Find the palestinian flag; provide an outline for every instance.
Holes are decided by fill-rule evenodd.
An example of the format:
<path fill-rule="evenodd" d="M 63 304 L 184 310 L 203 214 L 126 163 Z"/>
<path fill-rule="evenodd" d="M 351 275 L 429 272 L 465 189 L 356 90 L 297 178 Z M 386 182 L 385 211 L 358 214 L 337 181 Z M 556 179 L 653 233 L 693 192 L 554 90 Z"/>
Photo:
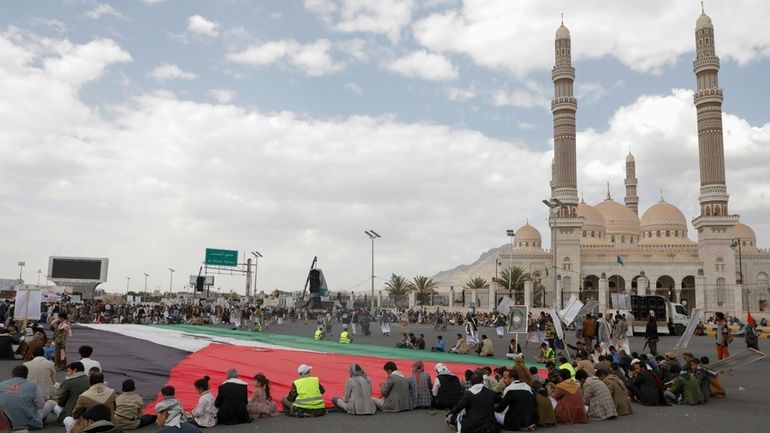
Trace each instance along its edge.
<path fill-rule="evenodd" d="M 124 378 L 131 377 L 137 382 L 137 390 L 148 402 L 160 401 L 159 389 L 167 384 L 175 387 L 177 397 L 188 411 L 196 407 L 198 396 L 193 386 L 194 381 L 208 374 L 213 392 L 225 379 L 226 371 L 235 367 L 238 371 L 241 379 L 249 384 L 249 396 L 252 392 L 253 376 L 262 372 L 270 381 L 272 398 L 277 402 L 289 392 L 292 382 L 298 377 L 297 368 L 301 363 L 309 364 L 326 389 L 324 396 L 327 407 L 333 407 L 331 397 L 344 395 L 344 385 L 349 376 L 348 368 L 353 362 L 361 365 L 370 377 L 376 395 L 379 383 L 385 383 L 386 377 L 382 367 L 387 361 L 394 361 L 406 376 L 410 375 L 412 363 L 416 360 L 422 360 L 428 373 L 435 377 L 434 366 L 440 362 L 445 363 L 453 373 L 461 376 L 466 369 L 472 370 L 482 366 L 512 366 L 512 360 L 406 349 L 355 342 L 351 344 L 339 344 L 335 341 L 315 341 L 311 338 L 271 333 L 258 333 L 231 330 L 218 327 L 186 325 L 85 325 L 76 329 L 71 346 L 75 348 L 87 341 L 95 348 L 94 358 L 102 362 L 110 386 L 118 390 Z M 152 412 L 153 402 L 146 407 L 146 412 Z"/>

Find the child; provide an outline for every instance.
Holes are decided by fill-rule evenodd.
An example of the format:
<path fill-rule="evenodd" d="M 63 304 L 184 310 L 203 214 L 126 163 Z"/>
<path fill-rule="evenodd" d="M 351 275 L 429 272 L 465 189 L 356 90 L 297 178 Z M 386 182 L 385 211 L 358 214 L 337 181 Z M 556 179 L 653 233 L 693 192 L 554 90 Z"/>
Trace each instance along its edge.
<path fill-rule="evenodd" d="M 175 388 L 172 386 L 164 386 L 161 390 L 163 400 L 156 404 L 154 408 L 157 414 L 158 414 L 155 422 L 158 427 L 172 426 L 173 427 L 179 428 L 182 423 L 186 422 L 189 418 L 186 413 L 185 413 L 181 404 L 175 397 Z"/>
<path fill-rule="evenodd" d="M 248 412 L 252 420 L 260 418 L 274 416 L 278 414 L 277 405 L 271 398 L 269 381 L 262 372 L 254 376 L 255 385 L 255 389 L 252 395 L 251 399 L 247 405 Z"/>
<path fill-rule="evenodd" d="M 217 421 L 217 410 L 215 406 L 215 399 L 209 390 L 209 376 L 204 376 L 204 377 L 195 381 L 194 384 L 195 389 L 199 396 L 198 403 L 191 413 L 193 420 L 190 422 L 198 427 L 206 428 L 215 426 Z"/>
<path fill-rule="evenodd" d="M 44 347 L 44 356 L 47 360 L 52 361 L 54 358 L 55 348 L 55 344 L 53 340 L 48 340 Z"/>
<path fill-rule="evenodd" d="M 437 338 L 437 342 L 436 346 L 431 348 L 431 351 L 436 352 L 445 352 L 445 344 L 442 336 L 438 334 Z"/>

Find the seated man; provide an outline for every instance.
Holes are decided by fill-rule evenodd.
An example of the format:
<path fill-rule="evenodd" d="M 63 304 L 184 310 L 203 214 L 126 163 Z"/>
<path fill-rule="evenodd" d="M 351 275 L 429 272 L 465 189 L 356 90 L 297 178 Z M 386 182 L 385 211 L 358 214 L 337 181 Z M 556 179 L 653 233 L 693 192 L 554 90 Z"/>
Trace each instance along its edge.
<path fill-rule="evenodd" d="M 50 397 L 50 393 L 54 383 L 55 383 L 55 367 L 53 362 L 48 360 L 44 356 L 44 351 L 42 347 L 37 347 L 33 353 L 34 357 L 30 360 L 24 363 L 29 372 L 28 377 L 29 380 L 36 383 L 40 388 L 46 401 Z"/>
<path fill-rule="evenodd" d="M 90 372 L 93 367 L 97 367 L 100 372 L 103 372 L 100 362 L 95 360 L 91 359 L 93 352 L 93 348 L 88 345 L 84 345 L 79 347 L 78 351 L 81 357 L 80 362 L 83 364 L 85 372 Z"/>
<path fill-rule="evenodd" d="M 548 361 L 555 362 L 555 354 L 554 349 L 550 347 L 547 343 L 543 342 L 540 347 L 541 347 L 539 354 L 536 359 L 539 362 L 543 363 L 547 363 Z"/>
<path fill-rule="evenodd" d="M 444 363 L 438 363 L 435 367 L 437 375 L 432 390 L 433 399 L 432 400 L 432 407 L 436 409 L 450 409 L 459 402 L 463 394 L 464 389 L 458 377 L 451 372 Z"/>
<path fill-rule="evenodd" d="M 322 325 L 319 325 L 316 330 L 314 334 L 314 340 L 316 341 L 325 340 L 326 338 Z"/>
<path fill-rule="evenodd" d="M 82 414 L 90 407 L 99 404 L 104 404 L 114 412 L 117 394 L 114 390 L 104 385 L 104 377 L 102 373 L 98 372 L 94 372 L 89 377 L 89 382 L 91 386 L 78 397 L 72 411 L 72 415 L 64 419 L 64 424 L 68 433 L 72 432 L 77 433 L 81 432 L 85 427 L 85 419 L 82 418 Z"/>
<path fill-rule="evenodd" d="M 664 394 L 668 403 L 672 404 L 697 405 L 705 403 L 705 399 L 701 390 L 700 382 L 686 370 L 682 371 L 678 364 L 671 367 L 671 372 L 674 378 L 670 385 Z"/>
<path fill-rule="evenodd" d="M 82 433 L 120 433 L 124 430 L 114 425 L 111 421 L 111 411 L 109 407 L 103 404 L 98 404 L 88 408 L 83 414 L 84 424 L 85 427 Z"/>
<path fill-rule="evenodd" d="M 8 328 L 6 328 L 4 324 L 0 324 L 0 360 L 14 360 L 15 356 L 13 346 L 15 344 L 20 344 L 20 340 L 17 338 L 11 335 Z"/>
<path fill-rule="evenodd" d="M 494 352 L 493 345 L 492 341 L 486 335 L 482 335 L 481 340 L 478 350 L 479 356 L 490 357 L 494 356 Z"/>
<path fill-rule="evenodd" d="M 27 380 L 28 374 L 27 366 L 19 365 L 12 369 L 12 378 L 4 381 L 0 383 L 0 405 L 12 422 L 14 429 L 30 428 L 35 429 L 39 429 L 43 428 L 44 412 L 44 401 L 42 393 L 37 384 L 31 381 Z"/>
<path fill-rule="evenodd" d="M 58 417 L 57 421 L 62 424 L 64 419 L 70 416 L 75 405 L 80 395 L 90 387 L 89 378 L 85 373 L 83 369 L 83 364 L 78 361 L 70 363 L 67 367 L 65 380 L 60 384 L 57 402 L 52 400 L 45 403 L 45 407 L 46 411 L 54 413 Z"/>
<path fill-rule="evenodd" d="M 395 412 L 408 411 L 413 409 L 413 404 L 412 397 L 408 382 L 402 373 L 397 368 L 396 363 L 388 361 L 383 367 L 388 376 L 385 383 L 380 385 L 380 392 L 383 398 L 374 398 L 374 402 L 378 409 L 384 412 Z"/>
<path fill-rule="evenodd" d="M 458 404 L 453 407 L 447 417 L 447 422 L 453 425 L 457 425 L 458 432 L 499 432 L 500 428 L 495 417 L 495 403 L 500 400 L 496 393 L 483 385 L 483 376 L 479 373 L 474 373 L 470 378 L 472 385 L 470 389 L 466 391 Z"/>
<path fill-rule="evenodd" d="M 288 396 L 283 398 L 282 403 L 284 412 L 292 416 L 321 416 L 325 415 L 325 404 L 322 396 L 325 391 L 318 377 L 312 376 L 312 367 L 306 364 L 301 364 L 298 368 L 299 379 L 294 380 Z"/>
<path fill-rule="evenodd" d="M 347 325 L 343 325 L 342 330 L 340 333 L 339 339 L 339 343 L 342 344 L 349 344 L 353 341 L 349 334 Z"/>
<path fill-rule="evenodd" d="M 449 350 L 450 353 L 467 354 L 469 350 L 468 344 L 467 343 L 461 334 L 456 334 L 457 340 L 456 344 Z"/>
<path fill-rule="evenodd" d="M 581 369 L 576 372 L 576 378 L 582 385 L 584 403 L 588 407 L 587 416 L 589 420 L 604 420 L 617 417 L 617 411 L 609 389 L 599 378 L 589 375 L 585 369 Z"/>
<path fill-rule="evenodd" d="M 495 408 L 495 416 L 498 423 L 506 430 L 510 430 L 517 431 L 524 430 L 528 431 L 534 429 L 538 419 L 538 412 L 535 397 L 529 385 L 520 381 L 519 371 L 506 369 L 503 373 L 502 381 L 505 385 L 502 400 Z"/>
<path fill-rule="evenodd" d="M 436 336 L 437 340 L 436 346 L 432 347 L 430 351 L 437 352 L 445 352 L 445 343 L 442 336 L 438 334 L 437 338 Z"/>

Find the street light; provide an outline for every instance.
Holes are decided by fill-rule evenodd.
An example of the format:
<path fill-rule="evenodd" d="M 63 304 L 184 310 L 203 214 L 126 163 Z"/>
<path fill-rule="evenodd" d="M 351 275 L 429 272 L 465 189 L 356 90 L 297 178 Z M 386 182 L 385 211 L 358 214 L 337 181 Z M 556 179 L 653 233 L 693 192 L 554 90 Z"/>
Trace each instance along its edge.
<path fill-rule="evenodd" d="M 731 244 L 730 246 L 734 251 L 737 245 L 737 247 L 739 255 L 739 277 L 738 284 L 743 284 L 743 276 L 742 259 L 741 242 L 741 238 L 734 238 L 731 240 Z"/>
<path fill-rule="evenodd" d="M 21 283 L 23 280 L 23 267 L 27 264 L 23 261 L 19 261 L 18 264 L 18 265 L 20 269 L 19 282 Z"/>
<path fill-rule="evenodd" d="M 512 278 L 513 262 L 512 264 L 513 258 L 513 247 L 514 243 L 515 231 L 511 229 L 507 229 L 507 234 L 511 239 L 511 249 L 509 263 L 509 273 L 508 278 L 509 298 L 513 299 L 512 292 Z"/>
<path fill-rule="evenodd" d="M 557 276 L 558 272 L 557 265 L 557 245 L 555 237 L 556 230 L 555 229 L 555 221 L 551 228 L 551 236 L 553 260 L 553 274 L 554 302 L 553 307 L 557 309 L 557 302 L 558 298 L 557 289 Z M 549 200 L 545 199 L 541 201 L 549 208 L 550 218 L 554 218 L 558 214 L 559 210 L 566 207 L 558 198 L 553 198 Z"/>
<path fill-rule="evenodd" d="M 175 271 L 173 268 L 168 268 L 169 272 L 170 270 L 170 275 L 169 292 L 170 294 L 173 293 L 173 275 Z"/>
<path fill-rule="evenodd" d="M 146 294 L 147 290 L 147 285 L 149 274 L 147 273 L 145 273 L 143 274 L 145 278 L 144 281 L 144 291 Z"/>
<path fill-rule="evenodd" d="M 126 295 L 128 296 L 129 289 L 130 285 L 130 281 L 131 277 L 127 276 L 126 278 L 127 282 L 126 289 Z"/>
<path fill-rule="evenodd" d="M 375 273 L 374 269 L 375 263 L 374 255 L 375 253 L 375 240 L 382 237 L 372 229 L 365 231 L 365 233 L 370 239 L 372 245 L 371 252 L 372 250 L 371 257 L 371 289 L 372 309 L 374 309 L 374 295 Z"/>
<path fill-rule="evenodd" d="M 43 270 L 39 269 L 37 271 L 37 285 L 39 288 L 40 284 L 40 279 L 42 271 Z"/>
<path fill-rule="evenodd" d="M 255 295 L 257 292 L 257 281 L 258 261 L 259 257 L 263 257 L 261 253 L 257 251 L 251 252 L 251 253 L 255 258 L 255 266 L 254 279 L 253 294 Z"/>

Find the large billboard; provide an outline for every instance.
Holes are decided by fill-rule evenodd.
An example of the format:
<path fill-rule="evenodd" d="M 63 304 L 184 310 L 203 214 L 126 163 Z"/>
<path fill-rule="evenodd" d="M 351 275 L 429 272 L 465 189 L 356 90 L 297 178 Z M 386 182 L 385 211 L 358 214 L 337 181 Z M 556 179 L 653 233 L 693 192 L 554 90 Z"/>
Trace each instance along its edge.
<path fill-rule="evenodd" d="M 59 257 L 53 255 L 49 260 L 48 274 L 50 279 L 54 281 L 100 282 L 104 282 L 107 278 L 108 258 Z"/>
<path fill-rule="evenodd" d="M 206 248 L 205 255 L 205 265 L 226 266 L 230 266 L 234 267 L 237 266 L 238 252 L 234 250 L 215 249 L 211 248 Z"/>

